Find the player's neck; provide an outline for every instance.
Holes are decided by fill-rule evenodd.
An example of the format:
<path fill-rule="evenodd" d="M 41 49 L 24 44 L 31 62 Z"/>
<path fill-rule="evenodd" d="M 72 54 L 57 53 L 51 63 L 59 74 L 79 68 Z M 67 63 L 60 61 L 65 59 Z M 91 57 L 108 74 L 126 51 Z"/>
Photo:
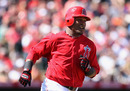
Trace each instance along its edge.
<path fill-rule="evenodd" d="M 74 30 L 71 30 L 71 29 L 67 27 L 66 30 L 66 34 L 67 34 L 73 38 L 81 36 L 81 35 L 76 34 L 72 31 Z"/>

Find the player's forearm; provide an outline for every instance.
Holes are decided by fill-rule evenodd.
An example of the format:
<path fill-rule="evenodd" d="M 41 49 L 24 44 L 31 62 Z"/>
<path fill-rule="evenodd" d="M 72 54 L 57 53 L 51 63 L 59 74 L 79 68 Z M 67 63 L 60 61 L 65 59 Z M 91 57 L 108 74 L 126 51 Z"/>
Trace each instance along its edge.
<path fill-rule="evenodd" d="M 31 59 L 26 59 L 26 61 L 24 67 L 24 71 L 27 70 L 31 71 L 32 70 L 33 62 Z"/>
<path fill-rule="evenodd" d="M 92 78 L 96 75 L 96 71 L 92 66 L 91 69 L 87 72 L 85 72 L 85 75 L 91 78 Z"/>

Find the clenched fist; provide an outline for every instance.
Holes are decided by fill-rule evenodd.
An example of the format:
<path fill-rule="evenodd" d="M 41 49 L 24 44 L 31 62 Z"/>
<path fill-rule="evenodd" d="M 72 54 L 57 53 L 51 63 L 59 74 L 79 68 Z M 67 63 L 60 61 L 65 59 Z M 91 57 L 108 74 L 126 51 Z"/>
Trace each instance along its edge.
<path fill-rule="evenodd" d="M 28 83 L 29 87 L 31 84 L 31 72 L 29 71 L 23 71 L 23 72 L 20 77 L 19 81 L 25 88 Z"/>
<path fill-rule="evenodd" d="M 85 57 L 80 56 L 79 60 L 80 59 L 81 60 L 80 64 L 82 69 L 86 72 L 88 72 L 89 71 L 91 67 L 88 59 Z"/>

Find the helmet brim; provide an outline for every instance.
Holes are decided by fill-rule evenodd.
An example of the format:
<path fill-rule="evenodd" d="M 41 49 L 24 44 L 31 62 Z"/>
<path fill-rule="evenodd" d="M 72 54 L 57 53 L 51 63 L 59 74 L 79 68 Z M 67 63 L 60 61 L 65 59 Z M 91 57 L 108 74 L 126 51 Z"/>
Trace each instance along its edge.
<path fill-rule="evenodd" d="M 86 21 L 88 21 L 92 20 L 88 17 L 84 15 L 76 15 L 72 17 L 82 17 L 86 18 Z"/>

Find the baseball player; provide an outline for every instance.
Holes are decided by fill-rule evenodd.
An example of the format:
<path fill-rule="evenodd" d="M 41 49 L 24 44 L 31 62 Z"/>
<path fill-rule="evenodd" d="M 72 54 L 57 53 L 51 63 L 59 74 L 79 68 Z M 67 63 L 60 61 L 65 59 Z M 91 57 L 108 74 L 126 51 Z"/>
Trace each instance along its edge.
<path fill-rule="evenodd" d="M 96 48 L 94 43 L 89 39 L 85 36 L 83 34 L 84 30 L 85 32 L 86 21 L 89 21 L 90 19 L 86 14 L 86 10 L 82 7 L 78 6 L 74 6 L 69 9 L 68 10 L 65 17 L 65 22 L 67 27 L 65 31 L 61 31 L 60 33 L 54 34 L 50 34 L 44 38 L 37 44 L 31 48 L 26 59 L 25 65 L 22 73 L 19 80 L 20 83 L 25 86 L 28 84 L 30 87 L 31 83 L 31 70 L 34 63 L 35 65 L 36 60 L 37 60 L 42 57 L 46 57 L 48 60 L 48 67 L 46 71 L 46 77 L 43 82 L 41 86 L 41 91 L 77 91 L 78 89 L 78 87 L 82 87 L 85 76 L 92 78 L 98 74 L 100 69 L 97 61 L 96 52 Z"/>

